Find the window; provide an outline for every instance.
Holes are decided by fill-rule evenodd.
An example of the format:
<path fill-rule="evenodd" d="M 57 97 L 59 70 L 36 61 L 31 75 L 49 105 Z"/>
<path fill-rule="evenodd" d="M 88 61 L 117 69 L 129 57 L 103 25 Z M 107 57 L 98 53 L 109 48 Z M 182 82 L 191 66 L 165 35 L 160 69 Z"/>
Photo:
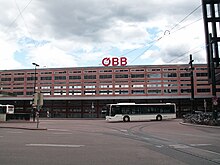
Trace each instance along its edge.
<path fill-rule="evenodd" d="M 55 76 L 55 80 L 66 80 L 66 76 Z"/>
<path fill-rule="evenodd" d="M 115 94 L 128 94 L 129 93 L 128 90 L 117 90 L 116 89 Z"/>
<path fill-rule="evenodd" d="M 145 90 L 132 90 L 132 92 L 131 90 L 132 94 L 144 94 L 145 92 Z"/>
<path fill-rule="evenodd" d="M 24 95 L 24 92 L 12 92 L 16 95 Z"/>
<path fill-rule="evenodd" d="M 19 78 L 14 78 L 14 81 L 24 81 L 24 78 L 22 77 L 17 77 Z"/>
<path fill-rule="evenodd" d="M 161 84 L 147 84 L 147 87 L 161 87 Z"/>
<path fill-rule="evenodd" d="M 197 84 L 197 86 L 210 86 L 210 84 Z"/>
<path fill-rule="evenodd" d="M 26 92 L 26 95 L 29 96 L 33 95 L 33 92 Z"/>
<path fill-rule="evenodd" d="M 0 75 L 5 76 L 11 76 L 11 73 L 3 73 Z"/>
<path fill-rule="evenodd" d="M 96 93 L 96 91 L 94 90 L 85 90 L 84 93 L 86 95 L 95 95 Z"/>
<path fill-rule="evenodd" d="M 84 75 L 84 79 L 96 79 L 96 75 Z"/>
<path fill-rule="evenodd" d="M 27 81 L 34 81 L 35 77 L 27 77 Z M 36 79 L 37 80 L 38 80 L 37 76 Z"/>
<path fill-rule="evenodd" d="M 210 92 L 210 89 L 209 88 L 206 88 L 202 89 L 197 89 L 197 92 L 200 93 L 205 93 Z"/>
<path fill-rule="evenodd" d="M 156 89 L 154 90 L 147 90 L 147 93 L 150 94 L 161 94 L 161 90 Z"/>
<path fill-rule="evenodd" d="M 187 93 L 191 93 L 191 89 L 181 89 L 181 92 L 182 94 Z"/>
<path fill-rule="evenodd" d="M 207 68 L 196 68 L 196 70 L 207 70 Z"/>
<path fill-rule="evenodd" d="M 110 75 L 100 75 L 99 78 L 102 79 L 108 79 L 112 78 L 112 75 L 108 74 Z"/>
<path fill-rule="evenodd" d="M 171 94 L 169 93 L 175 94 L 173 93 L 178 93 L 178 90 L 176 89 L 164 89 L 164 94 Z"/>
<path fill-rule="evenodd" d="M 115 85 L 115 88 L 128 88 L 130 86 L 128 85 Z"/>
<path fill-rule="evenodd" d="M 50 76 L 46 77 L 41 77 L 41 80 L 52 80 L 52 77 Z"/>
<path fill-rule="evenodd" d="M 146 82 L 161 82 L 161 80 L 149 80 Z"/>
<path fill-rule="evenodd" d="M 41 74 L 52 74 L 52 72 L 41 72 Z"/>
<path fill-rule="evenodd" d="M 14 75 L 24 75 L 24 73 L 14 73 Z"/>
<path fill-rule="evenodd" d="M 174 87 L 178 86 L 178 84 L 163 84 L 164 87 Z"/>
<path fill-rule="evenodd" d="M 178 69 L 174 68 L 163 68 L 163 71 L 176 71 Z"/>
<path fill-rule="evenodd" d="M 94 86 L 84 86 L 84 88 L 96 88 L 95 84 Z"/>
<path fill-rule="evenodd" d="M 112 88 L 112 85 L 100 85 L 100 88 Z"/>
<path fill-rule="evenodd" d="M 64 71 L 55 71 L 54 74 L 66 74 L 68 72 Z"/>
<path fill-rule="evenodd" d="M 75 85 L 77 86 L 70 86 L 70 88 L 83 88 L 79 85 Z"/>
<path fill-rule="evenodd" d="M 66 86 L 54 86 L 54 89 L 66 89 Z"/>
<path fill-rule="evenodd" d="M 42 86 L 41 89 L 50 89 L 52 87 L 48 86 Z"/>
<path fill-rule="evenodd" d="M 96 70 L 85 70 L 84 73 L 96 73 Z"/>
<path fill-rule="evenodd" d="M 147 74 L 147 78 L 161 78 L 161 74 L 159 73 L 153 73 L 155 74 L 151 73 L 149 74 Z"/>
<path fill-rule="evenodd" d="M 181 84 L 182 88 L 183 87 L 191 86 L 191 84 Z"/>
<path fill-rule="evenodd" d="M 11 81 L 11 78 L 1 78 L 1 81 Z"/>
<path fill-rule="evenodd" d="M 54 95 L 66 95 L 66 91 L 59 90 L 55 90 L 57 91 L 54 91 Z"/>
<path fill-rule="evenodd" d="M 115 75 L 115 78 L 128 78 L 128 74 L 117 74 L 119 75 Z"/>
<path fill-rule="evenodd" d="M 173 77 L 177 77 L 177 73 L 164 73 L 163 76 L 164 78 Z"/>
<path fill-rule="evenodd" d="M 151 72 L 160 71 L 162 70 L 159 68 L 150 68 L 146 70 L 149 72 L 153 71 Z"/>
<path fill-rule="evenodd" d="M 199 77 L 207 77 L 208 75 L 208 73 L 196 73 L 196 76 Z"/>
<path fill-rule="evenodd" d="M 180 73 L 180 77 L 190 77 L 191 74 L 189 73 Z"/>
<path fill-rule="evenodd" d="M 82 94 L 81 90 L 72 90 L 74 91 L 69 91 L 69 95 L 82 95 Z"/>
<path fill-rule="evenodd" d="M 163 82 L 177 82 L 177 80 L 171 80 L 173 79 L 169 80 L 163 80 Z"/>
<path fill-rule="evenodd" d="M 128 72 L 128 69 L 118 69 L 116 70 L 114 71 L 116 72 Z"/>
<path fill-rule="evenodd" d="M 81 73 L 81 70 L 77 70 L 73 71 L 69 71 L 69 74 L 74 74 Z"/>
<path fill-rule="evenodd" d="M 113 91 L 111 90 L 100 90 L 99 93 L 101 95 L 108 95 L 113 93 Z"/>
<path fill-rule="evenodd" d="M 141 84 L 137 84 L 139 85 L 132 85 L 133 88 L 143 88 L 145 86 Z"/>
<path fill-rule="evenodd" d="M 75 79 L 73 80 L 77 79 L 81 79 L 81 76 L 79 75 L 75 76 L 69 76 L 69 77 L 70 80 Z"/>
<path fill-rule="evenodd" d="M 51 95 L 51 92 L 49 91 L 50 92 L 46 91 L 42 91 L 43 95 L 47 96 Z"/>
<path fill-rule="evenodd" d="M 112 70 L 100 70 L 99 72 L 101 73 L 112 72 Z"/>
<path fill-rule="evenodd" d="M 129 71 L 134 72 L 144 72 L 146 70 L 144 69 L 132 69 Z"/>
<path fill-rule="evenodd" d="M 131 74 L 131 78 L 144 78 L 144 74 Z"/>
<path fill-rule="evenodd" d="M 130 82 L 145 82 L 145 80 L 140 80 L 136 79 L 138 80 L 133 80 Z"/>
<path fill-rule="evenodd" d="M 24 87 L 15 87 L 12 89 L 24 89 Z"/>

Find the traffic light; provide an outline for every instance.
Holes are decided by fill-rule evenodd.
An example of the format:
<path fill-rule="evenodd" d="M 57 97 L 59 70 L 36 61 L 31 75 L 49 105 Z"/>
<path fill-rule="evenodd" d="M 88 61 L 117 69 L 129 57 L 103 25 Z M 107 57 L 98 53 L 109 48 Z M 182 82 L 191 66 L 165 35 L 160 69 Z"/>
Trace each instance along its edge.
<path fill-rule="evenodd" d="M 43 106 L 43 94 L 41 93 L 35 93 L 34 96 L 34 105 L 37 106 Z"/>

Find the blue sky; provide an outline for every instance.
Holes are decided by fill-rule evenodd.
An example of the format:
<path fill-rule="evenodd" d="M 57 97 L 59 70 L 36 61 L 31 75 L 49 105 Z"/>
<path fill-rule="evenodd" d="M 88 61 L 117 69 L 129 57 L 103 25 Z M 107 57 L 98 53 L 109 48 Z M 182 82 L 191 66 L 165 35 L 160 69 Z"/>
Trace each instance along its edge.
<path fill-rule="evenodd" d="M 0 10 L 0 69 L 22 69 L 33 68 L 32 62 L 39 64 L 42 68 L 98 66 L 102 66 L 101 62 L 104 57 L 120 57 L 125 56 L 128 60 L 128 65 L 151 65 L 188 63 L 189 59 L 189 54 L 193 54 L 195 63 L 205 63 L 206 61 L 204 32 L 201 6 L 201 1 L 197 0 L 193 1 L 189 0 L 174 0 L 164 3 L 160 0 L 153 0 L 149 1 L 143 0 L 132 1 L 126 0 L 119 1 L 113 0 L 107 0 L 104 2 L 101 0 L 65 0 L 61 1 L 57 0 L 50 0 L 46 1 L 42 0 L 6 0 L 8 1 L 0 0 L 1 5 Z M 183 21 L 182 20 L 197 7 L 199 8 Z"/>

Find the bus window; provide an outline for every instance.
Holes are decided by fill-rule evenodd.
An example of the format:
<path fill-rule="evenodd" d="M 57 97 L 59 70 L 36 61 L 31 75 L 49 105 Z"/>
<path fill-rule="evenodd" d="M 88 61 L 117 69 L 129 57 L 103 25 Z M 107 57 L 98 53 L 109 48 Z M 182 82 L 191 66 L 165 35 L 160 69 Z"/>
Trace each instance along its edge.
<path fill-rule="evenodd" d="M 6 112 L 6 107 L 4 106 L 0 106 L 0 112 L 1 114 L 5 114 Z"/>
<path fill-rule="evenodd" d="M 111 109 L 111 116 L 115 116 L 117 114 L 121 114 L 122 113 L 120 107 L 121 106 L 112 106 Z"/>
<path fill-rule="evenodd" d="M 130 106 L 121 106 L 121 113 L 124 114 L 131 114 L 131 111 Z"/>

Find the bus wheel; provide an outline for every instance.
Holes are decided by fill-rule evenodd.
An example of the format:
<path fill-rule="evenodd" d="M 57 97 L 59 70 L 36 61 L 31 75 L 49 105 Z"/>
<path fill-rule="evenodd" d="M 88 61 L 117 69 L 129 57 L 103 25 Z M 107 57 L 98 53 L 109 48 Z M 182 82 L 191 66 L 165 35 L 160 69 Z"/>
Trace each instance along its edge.
<path fill-rule="evenodd" d="M 130 122 L 130 120 L 129 116 L 125 116 L 123 119 L 124 122 Z"/>
<path fill-rule="evenodd" d="M 157 121 L 161 121 L 162 120 L 162 116 L 161 115 L 157 115 L 156 119 Z"/>

